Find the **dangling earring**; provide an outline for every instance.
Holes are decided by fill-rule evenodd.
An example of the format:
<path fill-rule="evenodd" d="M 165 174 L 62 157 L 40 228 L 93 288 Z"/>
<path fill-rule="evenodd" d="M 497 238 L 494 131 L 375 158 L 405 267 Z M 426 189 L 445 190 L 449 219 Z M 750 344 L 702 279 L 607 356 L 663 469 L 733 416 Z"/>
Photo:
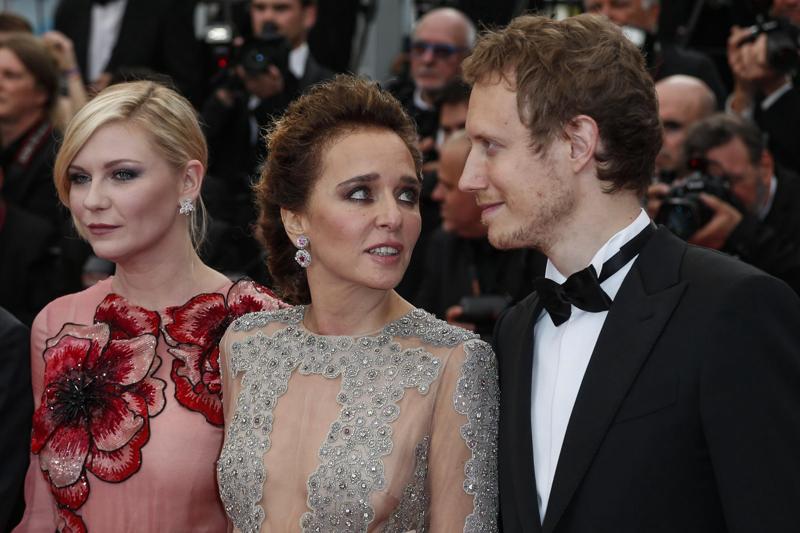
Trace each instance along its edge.
<path fill-rule="evenodd" d="M 195 210 L 192 200 L 188 198 L 180 199 L 179 213 L 182 215 L 189 216 Z"/>
<path fill-rule="evenodd" d="M 298 249 L 295 254 L 294 259 L 302 268 L 306 268 L 310 265 L 311 261 L 311 256 L 310 252 L 306 249 L 310 243 L 309 238 L 305 235 L 299 235 L 295 241 L 295 245 Z"/>

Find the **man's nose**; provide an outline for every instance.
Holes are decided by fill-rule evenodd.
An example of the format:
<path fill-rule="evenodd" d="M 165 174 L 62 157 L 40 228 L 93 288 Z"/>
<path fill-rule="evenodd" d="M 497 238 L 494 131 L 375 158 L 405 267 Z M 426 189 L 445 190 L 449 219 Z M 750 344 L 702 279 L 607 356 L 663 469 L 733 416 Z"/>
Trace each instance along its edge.
<path fill-rule="evenodd" d="M 458 183 L 458 188 L 463 192 L 474 192 L 485 187 L 485 180 L 482 176 L 483 172 L 479 163 L 477 154 L 475 150 L 470 149 L 465 165 Z"/>

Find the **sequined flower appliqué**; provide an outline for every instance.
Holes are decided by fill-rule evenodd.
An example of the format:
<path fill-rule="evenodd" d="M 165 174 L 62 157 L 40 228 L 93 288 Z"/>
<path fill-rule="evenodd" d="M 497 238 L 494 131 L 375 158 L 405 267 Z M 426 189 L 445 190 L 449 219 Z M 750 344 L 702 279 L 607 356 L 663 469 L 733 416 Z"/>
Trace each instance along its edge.
<path fill-rule="evenodd" d="M 160 319 L 157 314 L 127 304 L 120 298 L 110 294 L 97 309 L 95 319 L 103 318 L 109 322 L 97 322 L 89 326 L 68 324 L 54 337 L 47 341 L 45 352 L 44 390 L 41 403 L 34 414 L 31 451 L 39 456 L 40 467 L 58 504 L 62 529 L 70 531 L 86 531 L 82 521 L 74 512 L 86 502 L 90 489 L 86 471 L 105 481 L 118 482 L 125 480 L 139 470 L 142 460 L 141 450 L 149 438 L 149 420 L 160 413 L 165 404 L 165 381 L 152 377 L 162 362 L 156 353 Z"/>
<path fill-rule="evenodd" d="M 276 310 L 287 306 L 266 288 L 250 280 L 241 280 L 231 287 L 226 297 L 219 293 L 199 294 L 182 306 L 169 308 L 165 311 L 164 322 L 165 338 L 171 347 L 168 351 L 176 358 L 172 361 L 171 377 L 175 385 L 175 395 L 178 402 L 189 409 L 203 414 L 209 423 L 219 426 L 223 425 L 221 386 L 219 367 L 219 343 L 229 324 L 238 317 L 251 312 Z"/>

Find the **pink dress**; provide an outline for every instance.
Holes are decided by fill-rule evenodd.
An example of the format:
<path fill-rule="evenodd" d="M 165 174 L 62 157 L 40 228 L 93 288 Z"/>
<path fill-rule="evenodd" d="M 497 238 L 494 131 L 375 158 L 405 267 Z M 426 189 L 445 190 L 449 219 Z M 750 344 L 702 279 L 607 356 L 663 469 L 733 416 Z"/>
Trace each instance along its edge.
<path fill-rule="evenodd" d="M 32 379 L 35 406 L 30 464 L 25 483 L 26 512 L 16 531 L 47 532 L 219 532 L 227 530 L 225 514 L 216 489 L 215 465 L 223 439 L 218 343 L 229 324 L 237 317 L 256 310 L 274 310 L 285 306 L 270 291 L 248 280 L 225 284 L 213 293 L 200 294 L 182 305 L 155 312 L 136 306 L 112 292 L 110 278 L 86 290 L 54 300 L 36 317 L 32 329 Z"/>

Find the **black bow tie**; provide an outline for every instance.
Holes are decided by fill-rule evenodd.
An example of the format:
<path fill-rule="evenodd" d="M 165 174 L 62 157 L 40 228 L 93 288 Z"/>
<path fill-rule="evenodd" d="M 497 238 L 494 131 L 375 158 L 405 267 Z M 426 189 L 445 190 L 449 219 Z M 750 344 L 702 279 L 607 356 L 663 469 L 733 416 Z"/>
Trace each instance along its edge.
<path fill-rule="evenodd" d="M 547 311 L 556 327 L 561 325 L 570 318 L 572 305 L 585 311 L 592 312 L 600 312 L 609 310 L 612 300 L 601 287 L 601 283 L 610 277 L 637 255 L 654 231 L 653 225 L 649 224 L 640 233 L 621 247 L 619 251 L 604 263 L 599 278 L 592 265 L 571 275 L 561 284 L 544 277 L 537 278 L 533 283 L 542 304 Z"/>

